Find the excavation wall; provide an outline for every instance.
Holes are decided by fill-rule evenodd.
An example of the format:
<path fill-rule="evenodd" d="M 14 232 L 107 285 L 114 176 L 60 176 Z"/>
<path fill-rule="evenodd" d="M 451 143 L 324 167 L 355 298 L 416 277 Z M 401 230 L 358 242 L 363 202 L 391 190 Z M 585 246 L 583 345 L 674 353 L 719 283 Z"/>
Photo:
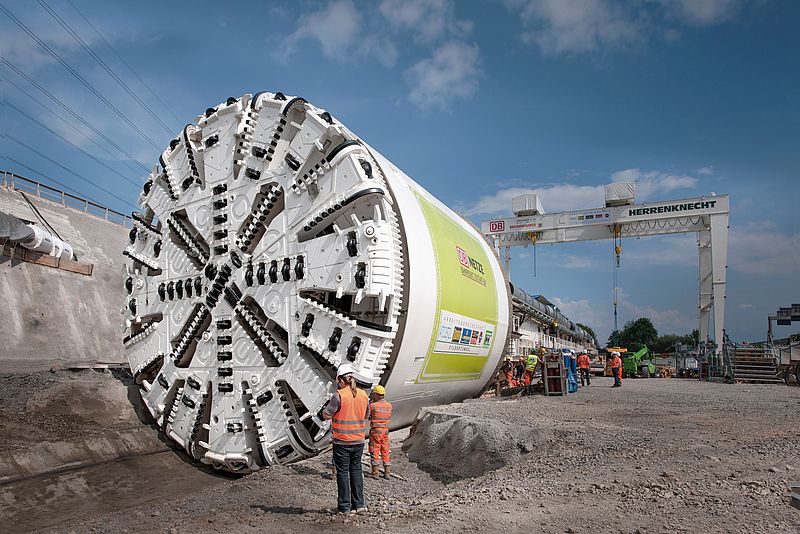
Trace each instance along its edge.
<path fill-rule="evenodd" d="M 123 226 L 80 211 L 28 195 L 27 200 L 20 192 L 0 186 L 0 210 L 26 221 L 42 225 L 36 213 L 28 203 L 28 199 L 63 239 L 72 245 L 79 262 L 92 264 L 92 275 L 88 276 L 26 262 L 0 254 L 0 372 L 20 372 L 57 367 L 77 367 L 102 363 L 125 363 L 122 344 L 122 316 L 120 312 L 124 299 L 121 253 L 126 243 L 128 230 Z"/>

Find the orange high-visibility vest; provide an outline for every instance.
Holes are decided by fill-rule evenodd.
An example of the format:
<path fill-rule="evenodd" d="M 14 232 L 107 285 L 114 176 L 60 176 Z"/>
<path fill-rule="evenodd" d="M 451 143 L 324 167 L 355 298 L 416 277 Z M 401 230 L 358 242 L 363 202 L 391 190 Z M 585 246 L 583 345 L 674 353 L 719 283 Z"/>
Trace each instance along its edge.
<path fill-rule="evenodd" d="M 582 354 L 583 355 L 579 356 L 577 360 L 579 368 L 586 369 L 590 368 L 590 361 L 588 355 Z"/>
<path fill-rule="evenodd" d="M 332 419 L 332 432 L 334 440 L 346 442 L 356 442 L 363 441 L 366 428 L 366 422 L 365 417 L 369 404 L 369 400 L 365 392 L 358 388 L 354 398 L 349 387 L 338 390 L 340 401 L 340 407 Z"/>
<path fill-rule="evenodd" d="M 388 428 L 392 412 L 392 404 L 385 400 L 381 400 L 370 403 L 370 433 L 383 433 L 388 432 Z"/>
<path fill-rule="evenodd" d="M 612 359 L 611 363 L 611 367 L 612 369 L 617 368 L 621 368 L 622 366 L 622 361 L 620 357 L 614 356 Z"/>

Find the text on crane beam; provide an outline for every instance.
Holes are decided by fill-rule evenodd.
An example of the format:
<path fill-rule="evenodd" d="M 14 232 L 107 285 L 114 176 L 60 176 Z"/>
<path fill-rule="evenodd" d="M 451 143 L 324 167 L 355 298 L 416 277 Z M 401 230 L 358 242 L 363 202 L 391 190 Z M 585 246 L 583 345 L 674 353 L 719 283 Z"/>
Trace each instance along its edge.
<path fill-rule="evenodd" d="M 653 207 L 647 207 L 628 210 L 628 216 L 636 216 L 675 212 L 682 211 L 708 209 L 715 207 L 716 199 L 707 201 L 691 202 L 687 203 Z"/>

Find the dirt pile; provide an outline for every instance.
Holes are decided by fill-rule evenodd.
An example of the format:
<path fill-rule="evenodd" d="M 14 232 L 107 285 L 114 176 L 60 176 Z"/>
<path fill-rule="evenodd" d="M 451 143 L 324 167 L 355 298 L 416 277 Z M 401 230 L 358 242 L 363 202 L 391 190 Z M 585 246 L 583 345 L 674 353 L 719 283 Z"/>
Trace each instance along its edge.
<path fill-rule="evenodd" d="M 15 374 L 0 374 L 0 451 L 26 449 L 31 444 L 92 436 L 107 432 L 140 428 L 142 424 L 131 402 L 140 400 L 132 395 L 126 383 L 130 381 L 130 377 L 114 377 L 110 371 L 81 370 L 77 371 L 38 372 Z M 119 374 L 128 372 L 114 371 Z"/>
<path fill-rule="evenodd" d="M 517 462 L 521 457 L 534 451 L 543 452 L 553 443 L 553 432 L 549 429 L 520 425 L 489 418 L 448 411 L 448 407 L 424 408 L 419 414 L 403 447 L 410 460 L 437 480 L 448 482 L 461 479 L 481 476 L 486 473 Z"/>

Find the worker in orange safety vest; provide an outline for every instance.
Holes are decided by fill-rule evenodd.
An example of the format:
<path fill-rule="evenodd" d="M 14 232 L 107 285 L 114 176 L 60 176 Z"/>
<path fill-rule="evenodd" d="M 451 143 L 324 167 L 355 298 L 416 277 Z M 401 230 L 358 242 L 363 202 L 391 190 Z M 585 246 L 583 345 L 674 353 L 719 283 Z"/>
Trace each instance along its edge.
<path fill-rule="evenodd" d="M 333 441 L 333 457 L 336 473 L 338 496 L 338 513 L 363 512 L 367 511 L 363 493 L 363 476 L 361 460 L 364 448 L 364 441 L 369 413 L 369 399 L 364 391 L 358 388 L 354 374 L 355 370 L 348 364 L 341 364 L 337 371 L 337 389 L 322 412 L 323 418 L 331 421 L 331 426 Z"/>
<path fill-rule="evenodd" d="M 590 385 L 590 360 L 588 354 L 583 353 L 577 357 L 577 363 L 580 375 L 581 382 L 581 386 Z"/>
<path fill-rule="evenodd" d="M 370 429 L 369 434 L 369 451 L 371 458 L 371 474 L 373 478 L 378 478 L 381 461 L 384 468 L 384 478 L 389 479 L 391 475 L 391 469 L 389 435 L 389 427 L 392 411 L 392 404 L 384 399 L 385 395 L 385 389 L 383 385 L 378 385 L 373 388 L 369 410 Z"/>
<path fill-rule="evenodd" d="M 610 365 L 613 377 L 614 377 L 614 385 L 611 387 L 621 387 L 622 361 L 620 357 L 620 353 L 614 350 L 611 354 L 612 358 L 611 359 Z"/>
<path fill-rule="evenodd" d="M 508 387 L 515 387 L 516 383 L 514 376 L 514 365 L 513 360 L 511 355 L 506 355 L 502 369 Z"/>

